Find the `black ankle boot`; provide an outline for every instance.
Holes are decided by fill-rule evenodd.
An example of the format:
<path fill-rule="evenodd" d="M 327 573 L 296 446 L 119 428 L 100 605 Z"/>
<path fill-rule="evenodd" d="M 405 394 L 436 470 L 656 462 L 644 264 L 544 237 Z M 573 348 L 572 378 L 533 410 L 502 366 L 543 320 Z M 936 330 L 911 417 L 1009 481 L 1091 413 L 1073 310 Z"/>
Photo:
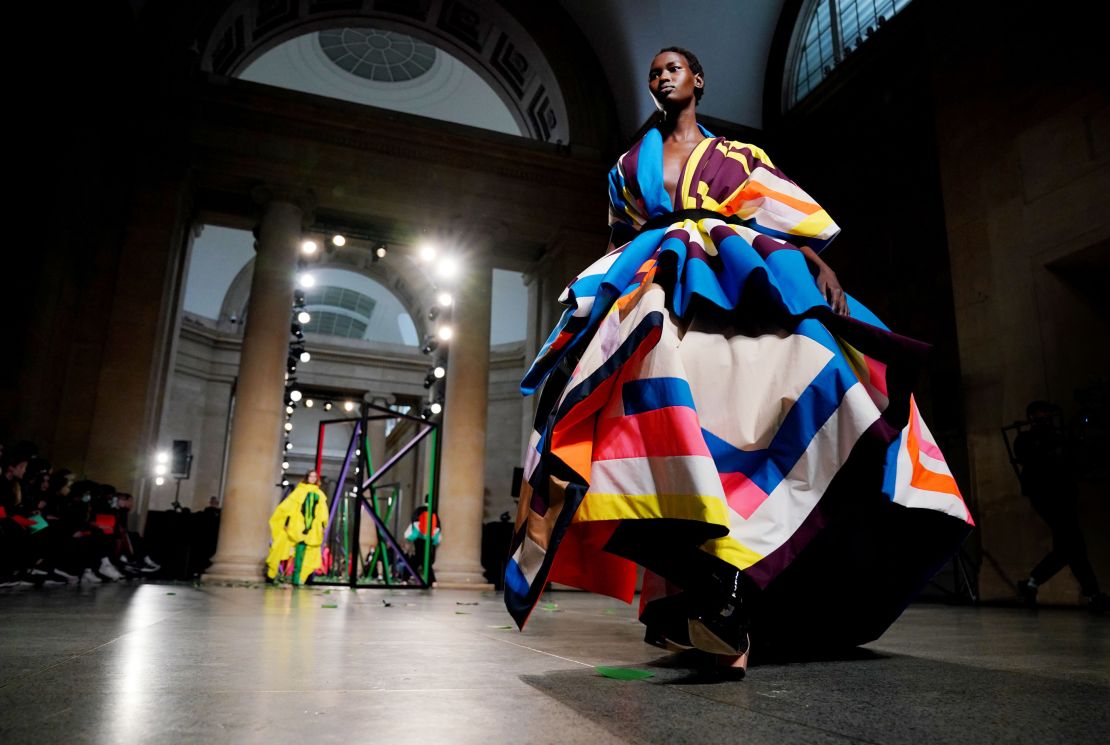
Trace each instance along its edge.
<path fill-rule="evenodd" d="M 707 598 L 707 602 L 692 613 L 688 621 L 690 640 L 693 646 L 703 651 L 724 655 L 739 655 L 744 653 L 748 646 L 748 609 L 744 606 L 741 584 L 741 572 L 730 572 L 723 578 L 715 576 L 717 592 L 710 593 L 715 597 Z"/>

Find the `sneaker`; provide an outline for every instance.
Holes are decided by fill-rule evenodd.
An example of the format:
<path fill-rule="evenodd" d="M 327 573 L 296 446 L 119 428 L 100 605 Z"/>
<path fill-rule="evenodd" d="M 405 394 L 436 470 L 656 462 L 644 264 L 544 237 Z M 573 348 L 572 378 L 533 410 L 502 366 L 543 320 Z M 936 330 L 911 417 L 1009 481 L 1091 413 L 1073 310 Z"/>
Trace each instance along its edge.
<path fill-rule="evenodd" d="M 104 557 L 101 562 L 99 569 L 97 570 L 99 574 L 113 581 L 122 579 L 123 575 L 112 563 L 108 557 Z"/>
<path fill-rule="evenodd" d="M 145 568 L 141 571 L 159 571 L 161 568 L 161 566 L 152 560 L 149 555 L 144 557 L 142 563 Z"/>
<path fill-rule="evenodd" d="M 1030 608 L 1037 608 L 1037 587 L 1030 584 L 1029 580 L 1022 580 L 1016 583 L 1016 589 L 1019 596 L 1024 605 Z"/>
<path fill-rule="evenodd" d="M 62 579 L 68 584 L 75 584 L 79 583 L 80 579 L 79 577 L 68 573 L 62 570 L 55 568 L 53 574 Z"/>
<path fill-rule="evenodd" d="M 100 575 L 90 568 L 86 568 L 80 578 L 80 584 L 99 584 L 112 581 Z"/>

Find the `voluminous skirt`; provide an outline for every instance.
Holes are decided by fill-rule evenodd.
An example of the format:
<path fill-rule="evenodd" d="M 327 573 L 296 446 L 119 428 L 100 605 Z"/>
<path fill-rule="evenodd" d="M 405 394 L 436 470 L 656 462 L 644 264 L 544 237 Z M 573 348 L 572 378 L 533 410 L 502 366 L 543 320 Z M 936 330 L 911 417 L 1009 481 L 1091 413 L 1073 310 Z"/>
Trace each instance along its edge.
<path fill-rule="evenodd" d="M 525 394 L 543 387 L 525 465 L 525 477 L 505 580 L 507 608 L 522 628 L 546 584 L 553 581 L 632 601 L 639 563 L 645 569 L 640 619 L 657 630 L 685 628 L 684 578 L 704 570 L 704 557 L 736 567 L 746 578 L 752 633 L 760 644 L 825 647 L 860 644 L 877 638 L 960 545 L 974 523 L 942 454 L 916 406 L 911 387 L 929 347 L 892 332 L 862 304 L 849 296 L 850 318 L 834 314 L 817 288 L 803 253 L 787 240 L 792 234 L 827 240 L 837 227 L 754 146 L 707 138 L 683 170 L 684 212 L 666 213 L 666 193 L 643 173 L 660 171 L 660 140 L 650 132 L 611 172 L 611 214 L 630 239 L 575 277 L 560 299 L 568 308 L 521 384 Z"/>

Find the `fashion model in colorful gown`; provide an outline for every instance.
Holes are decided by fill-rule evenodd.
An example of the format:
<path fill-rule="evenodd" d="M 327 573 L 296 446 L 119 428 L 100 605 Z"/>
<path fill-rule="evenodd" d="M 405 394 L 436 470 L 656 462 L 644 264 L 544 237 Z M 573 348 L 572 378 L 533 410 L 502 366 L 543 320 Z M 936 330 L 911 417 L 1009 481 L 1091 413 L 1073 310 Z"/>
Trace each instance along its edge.
<path fill-rule="evenodd" d="M 666 118 L 623 155 L 609 174 L 610 220 L 614 235 L 609 252 L 574 278 L 560 298 L 567 308 L 523 380 L 524 394 L 542 389 L 526 462 L 524 485 L 505 579 L 507 608 L 522 628 L 547 583 L 557 582 L 631 601 L 643 566 L 640 618 L 647 626 L 647 642 L 694 647 L 740 660 L 751 642 L 790 651 L 860 644 L 878 637 L 960 545 L 974 523 L 951 473 L 914 400 L 911 387 L 928 346 L 892 332 L 860 302 L 844 293 L 819 254 L 840 231 L 828 214 L 756 145 L 715 137 L 695 122 L 694 109 L 705 79 L 694 55 L 673 47 L 654 58 L 649 85 Z"/>

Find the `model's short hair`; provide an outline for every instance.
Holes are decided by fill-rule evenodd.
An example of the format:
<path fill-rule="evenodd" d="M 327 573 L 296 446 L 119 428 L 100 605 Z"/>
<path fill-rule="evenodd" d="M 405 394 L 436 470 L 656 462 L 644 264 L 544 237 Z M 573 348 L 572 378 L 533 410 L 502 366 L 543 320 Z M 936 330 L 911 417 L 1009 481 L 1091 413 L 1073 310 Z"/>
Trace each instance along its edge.
<path fill-rule="evenodd" d="M 702 65 L 696 55 L 691 50 L 676 46 L 670 46 L 660 50 L 655 56 L 667 52 L 673 52 L 681 55 L 685 58 L 692 73 L 703 77 L 703 87 L 694 89 L 695 102 L 700 102 L 705 89 L 704 84 L 705 75 Z"/>

